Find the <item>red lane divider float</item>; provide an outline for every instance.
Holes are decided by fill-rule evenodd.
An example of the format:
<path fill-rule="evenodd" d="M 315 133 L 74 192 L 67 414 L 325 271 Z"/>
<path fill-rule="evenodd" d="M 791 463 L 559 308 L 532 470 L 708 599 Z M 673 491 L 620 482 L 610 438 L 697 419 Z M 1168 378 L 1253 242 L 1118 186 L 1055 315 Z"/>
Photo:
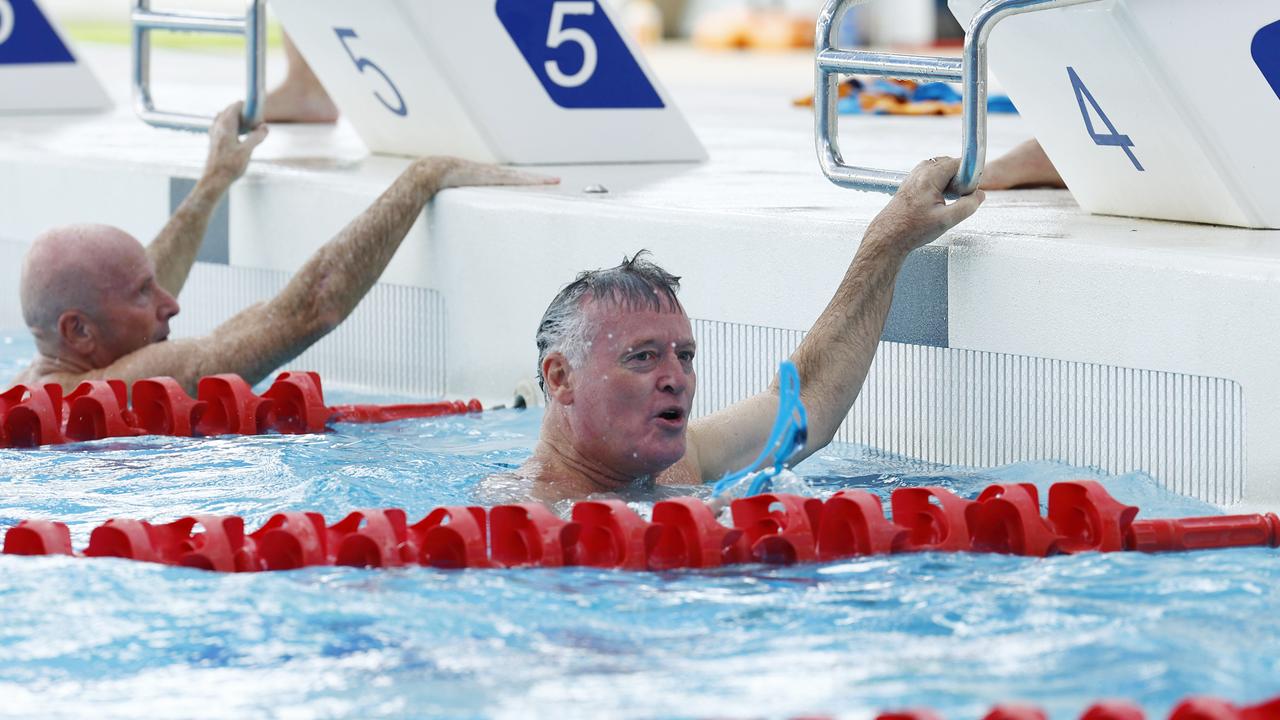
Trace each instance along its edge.
<path fill-rule="evenodd" d="M 1084 552 L 1171 551 L 1250 546 L 1280 547 L 1280 519 L 1274 514 L 1138 520 L 1138 509 L 1118 502 L 1095 480 L 1058 483 L 1050 488 L 1047 515 L 1040 516 L 1037 489 L 1031 484 L 993 485 L 970 501 L 939 487 L 898 489 L 891 496 L 892 519 L 885 517 L 879 498 L 865 491 L 843 490 L 826 501 L 786 494 L 765 494 L 732 501 L 732 527 L 723 526 L 704 502 L 689 497 L 656 502 L 649 522 L 620 500 L 583 501 L 575 505 L 567 521 L 540 504 L 437 508 L 412 525 L 402 508 L 358 509 L 331 526 L 318 512 L 284 512 L 271 516 L 261 528 L 247 533 L 243 519 L 235 516 L 196 515 L 165 524 L 114 518 L 93 530 L 83 556 L 124 558 L 228 572 L 280 570 L 319 565 L 378 567 L 421 565 L 442 568 L 495 568 L 582 566 L 636 570 L 713 567 L 748 562 L 791 564 L 891 553 L 923 551 L 1003 553 L 1037 557 Z M 24 555 L 73 554 L 67 526 L 54 520 L 25 520 L 5 532 L 3 553 Z"/>
<path fill-rule="evenodd" d="M 1238 706 L 1222 699 L 1202 696 L 1193 696 L 1183 700 L 1172 709 L 1168 720 L 1280 720 L 1280 697 L 1247 706 Z M 1080 715 L 1080 720 L 1145 720 L 1144 711 L 1136 704 L 1119 700 L 1098 701 L 1089 707 Z M 1004 704 L 993 707 L 982 720 L 1048 720 L 1048 714 L 1038 707 L 1021 704 Z M 880 713 L 875 720 L 942 720 L 941 715 L 923 708 Z M 826 720 L 821 716 L 806 716 L 806 720 Z"/>
<path fill-rule="evenodd" d="M 139 380 L 130 388 L 121 380 L 86 381 L 65 397 L 58 385 L 31 386 L 19 384 L 0 395 L 0 448 L 22 448 L 147 434 L 177 436 L 253 435 L 271 431 L 290 434 L 323 432 L 329 422 L 377 423 L 405 419 L 482 412 L 479 400 L 396 405 L 353 405 L 325 406 L 320 376 L 313 372 L 283 372 L 260 397 L 238 375 L 226 374 L 201 378 L 197 385 L 197 397 L 192 399 L 174 379 L 165 377 Z"/>

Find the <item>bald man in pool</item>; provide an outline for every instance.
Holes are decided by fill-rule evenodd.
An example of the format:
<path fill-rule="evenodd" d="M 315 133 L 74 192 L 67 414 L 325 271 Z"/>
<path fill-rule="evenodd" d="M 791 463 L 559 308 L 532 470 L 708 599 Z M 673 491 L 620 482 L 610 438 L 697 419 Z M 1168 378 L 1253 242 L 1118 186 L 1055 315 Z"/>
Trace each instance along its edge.
<path fill-rule="evenodd" d="M 35 238 L 26 256 L 19 286 L 24 319 L 35 339 L 38 357 L 14 382 L 29 384 L 57 383 L 68 391 L 85 379 L 119 378 L 130 382 L 147 377 L 171 376 L 192 393 L 200 376 L 233 372 L 255 384 L 338 326 L 352 311 L 382 273 L 423 208 L 437 192 L 450 187 L 552 183 L 556 181 L 453 158 L 423 158 L 412 163 L 373 204 L 320 249 L 298 271 L 276 298 L 250 307 L 224 322 L 207 337 L 168 341 L 170 319 L 179 313 L 178 295 L 193 264 L 213 210 L 230 185 L 245 172 L 253 150 L 266 136 L 265 126 L 241 138 L 237 133 L 240 110 L 238 103 L 221 112 L 211 129 L 209 156 L 201 179 L 158 236 L 146 247 L 121 229 L 100 225 L 71 225 L 52 229 Z"/>
<path fill-rule="evenodd" d="M 689 485 L 715 480 L 750 463 L 762 450 L 779 405 L 779 383 L 731 407 L 690 424 L 688 420 L 697 383 L 693 364 L 696 348 L 690 322 L 677 297 L 678 279 L 638 255 L 613 268 L 583 273 L 559 293 L 545 312 L 537 332 L 538 376 L 548 402 L 539 439 L 531 458 L 512 474 L 489 479 L 487 490 L 525 492 L 545 501 L 579 498 L 602 492 L 617 492 L 645 484 Z M 958 169 L 958 160 L 936 157 L 917 166 L 885 208 L 868 225 L 849 268 L 831 300 L 791 358 L 800 373 L 802 400 L 808 409 L 808 441 L 796 462 L 830 443 L 857 396 L 875 354 L 891 302 L 896 277 L 908 253 L 940 237 L 975 211 L 985 197 L 981 190 L 947 205 L 942 193 Z"/>

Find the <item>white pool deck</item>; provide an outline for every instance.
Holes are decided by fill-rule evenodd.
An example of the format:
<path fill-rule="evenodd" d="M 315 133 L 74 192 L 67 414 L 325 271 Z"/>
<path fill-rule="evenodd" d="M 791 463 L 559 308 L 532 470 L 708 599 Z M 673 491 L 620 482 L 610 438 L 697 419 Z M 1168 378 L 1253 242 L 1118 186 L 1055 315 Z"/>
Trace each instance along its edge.
<path fill-rule="evenodd" d="M 861 421 L 894 427 L 891 435 L 855 434 L 898 452 L 946 462 L 981 464 L 1051 457 L 1119 472 L 1146 470 L 1176 489 L 1240 510 L 1280 509 L 1280 378 L 1275 370 L 1280 353 L 1280 232 L 1096 216 L 1083 213 L 1065 190 L 992 193 L 977 214 L 935 244 L 913 255 L 904 273 L 885 340 L 895 341 Z M 534 372 L 533 332 L 547 302 L 578 270 L 611 265 L 642 247 L 685 281 L 681 295 L 690 315 L 747 341 L 703 342 L 722 355 L 704 372 L 703 387 L 721 405 L 746 391 L 716 376 L 747 372 L 729 355 L 753 352 L 752 333 L 805 330 L 824 306 L 885 196 L 840 190 L 823 177 L 815 160 L 811 111 L 791 107 L 790 99 L 812 91 L 812 71 L 808 55 L 705 55 L 680 46 L 651 50 L 648 60 L 684 111 L 711 155 L 706 164 L 544 167 L 564 182 L 552 189 L 457 189 L 440 195 L 411 233 L 383 279 L 388 283 L 434 289 L 443 300 L 443 392 L 504 403 Z M 198 177 L 205 155 L 205 137 L 152 129 L 134 118 L 129 101 L 127 49 L 83 45 L 81 51 L 118 103 L 109 115 L 0 117 L 0 235 L 8 259 L 0 273 L 0 328 L 19 326 L 15 288 L 20 246 L 49 225 L 83 221 L 115 223 L 147 241 L 163 225 L 171 208 L 173 179 Z M 351 128 L 277 125 L 231 196 L 226 231 L 209 241 L 231 267 L 290 271 L 385 188 L 407 159 L 369 156 Z M 959 124 L 954 118 L 854 117 L 841 122 L 845 157 L 877 167 L 906 169 L 922 158 L 959 152 Z M 212 111 L 238 96 L 239 64 L 234 55 L 162 52 L 155 79 L 160 104 Z M 991 116 L 989 158 L 1031 135 L 1019 117 Z M 1236 489 L 1209 489 L 1209 474 Z M 607 187 L 607 194 L 584 193 L 593 184 Z"/>

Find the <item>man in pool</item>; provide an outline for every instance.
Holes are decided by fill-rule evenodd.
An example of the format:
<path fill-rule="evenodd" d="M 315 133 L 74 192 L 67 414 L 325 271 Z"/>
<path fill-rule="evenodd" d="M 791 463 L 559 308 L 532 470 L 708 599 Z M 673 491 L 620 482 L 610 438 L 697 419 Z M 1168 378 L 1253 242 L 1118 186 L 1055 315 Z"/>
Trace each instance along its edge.
<path fill-rule="evenodd" d="M 689 424 L 689 415 L 696 386 L 693 364 L 695 345 L 690 322 L 676 295 L 679 280 L 639 255 L 612 269 L 584 272 L 553 299 L 537 329 L 538 375 L 548 403 L 534 455 L 514 474 L 527 483 L 533 497 L 546 501 L 579 498 L 598 492 L 618 492 L 643 483 L 688 485 L 715 480 L 750 463 L 760 453 L 779 406 L 778 384 L 727 409 Z M 947 205 L 942 192 L 958 169 L 958 160 L 936 157 L 917 166 L 885 208 L 871 222 L 835 295 L 791 358 L 800 373 L 802 398 L 808 413 L 808 442 L 795 462 L 829 444 L 855 400 L 872 362 L 891 302 L 895 279 L 908 253 L 932 241 L 973 213 L 985 198 L 981 190 Z"/>
<path fill-rule="evenodd" d="M 119 378 L 128 381 L 157 376 L 172 376 L 192 393 L 200 376 L 232 372 L 255 384 L 338 326 L 377 280 L 424 207 L 438 191 L 451 187 L 550 183 L 556 181 L 453 158 L 427 158 L 414 161 L 375 202 L 309 259 L 275 298 L 248 308 L 221 324 L 209 337 L 168 341 L 170 319 L 179 312 L 177 297 L 193 264 L 213 210 L 230 185 L 244 173 L 254 148 L 266 137 L 265 126 L 241 138 L 237 135 L 240 103 L 223 110 L 210 132 L 210 150 L 203 176 L 157 237 L 146 248 L 124 231 L 103 225 L 77 225 L 54 228 L 36 237 L 27 253 L 19 283 L 24 320 L 35 338 L 38 356 L 14 382 L 29 384 L 57 383 L 68 391 L 85 379 Z"/>

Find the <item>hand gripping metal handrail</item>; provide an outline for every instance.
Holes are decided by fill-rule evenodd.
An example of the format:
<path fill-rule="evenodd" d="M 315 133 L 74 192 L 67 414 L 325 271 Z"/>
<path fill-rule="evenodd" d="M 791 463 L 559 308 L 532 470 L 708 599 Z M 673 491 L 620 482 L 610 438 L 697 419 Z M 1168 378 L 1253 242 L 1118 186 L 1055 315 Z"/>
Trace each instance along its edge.
<path fill-rule="evenodd" d="M 836 109 L 839 74 L 858 74 L 930 81 L 961 82 L 963 87 L 962 114 L 962 152 L 959 170 L 948 188 L 948 194 L 967 195 L 977 188 L 985 162 L 987 110 L 987 40 L 994 27 L 1002 20 L 1013 15 L 1089 3 L 1099 0 L 989 0 L 974 15 L 969 25 L 961 58 L 922 56 L 839 49 L 837 39 L 840 22 L 848 8 L 865 0 L 828 0 L 818 17 L 815 42 L 815 130 L 818 159 L 824 174 L 836 185 L 859 190 L 894 193 L 907 176 L 906 172 L 852 166 L 844 163 L 838 144 L 838 115 Z"/>
<path fill-rule="evenodd" d="M 133 82 L 135 110 L 143 121 L 155 127 L 206 132 L 212 125 L 213 117 L 157 110 L 152 99 L 150 83 L 151 45 L 150 33 L 157 30 L 166 31 L 243 35 L 246 40 L 246 93 L 239 129 L 244 133 L 263 122 L 263 100 L 265 91 L 266 0 L 247 0 L 246 13 L 242 16 L 187 12 L 151 10 L 151 0 L 134 0 L 132 14 Z"/>

